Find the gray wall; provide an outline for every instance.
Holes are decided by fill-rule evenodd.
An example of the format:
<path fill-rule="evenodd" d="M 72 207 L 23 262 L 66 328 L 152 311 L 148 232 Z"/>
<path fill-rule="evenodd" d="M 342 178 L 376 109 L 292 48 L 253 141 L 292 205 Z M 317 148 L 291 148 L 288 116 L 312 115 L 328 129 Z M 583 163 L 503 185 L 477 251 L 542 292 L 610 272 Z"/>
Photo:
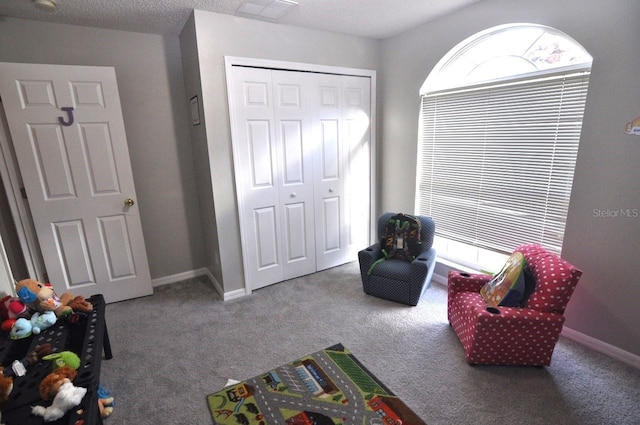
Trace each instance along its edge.
<path fill-rule="evenodd" d="M 30 21 L 2 17 L 0 23 L 0 61 L 31 63 L 104 66 L 113 66 L 116 71 L 140 212 L 152 278 L 159 278 L 203 268 L 204 254 L 197 200 L 189 131 L 189 115 L 185 97 L 179 41 L 175 37 L 170 38 L 154 35 Z"/>
<path fill-rule="evenodd" d="M 382 162 L 380 189 L 382 208 L 392 210 L 412 210 L 414 206 L 415 161 L 420 87 L 436 63 L 454 46 L 477 32 L 500 24 L 526 22 L 547 25 L 565 32 L 585 47 L 594 58 L 583 128 L 563 249 L 563 257 L 583 270 L 584 274 L 566 311 L 567 327 L 636 355 L 640 355 L 640 317 L 637 306 L 640 295 L 640 262 L 636 259 L 640 248 L 640 217 L 598 217 L 594 210 L 640 209 L 640 137 L 625 134 L 625 124 L 640 115 L 640 87 L 638 83 L 640 27 L 637 20 L 640 16 L 640 2 L 633 0 L 537 0 L 485 0 L 467 8 L 382 42 L 382 60 L 384 71 L 381 81 L 383 126 L 381 156 L 393 155 L 411 166 L 387 169 Z M 395 183 L 399 177 L 409 183 L 404 187 Z M 393 171 L 396 180 L 390 179 Z"/>
<path fill-rule="evenodd" d="M 305 29 L 196 10 L 184 29 L 180 39 L 183 52 L 192 51 L 195 33 L 201 81 L 203 111 L 206 133 L 194 134 L 194 151 L 198 156 L 207 149 L 211 175 L 206 175 L 208 171 L 198 170 L 198 185 L 207 188 L 201 191 L 201 202 L 211 203 L 211 195 L 215 206 L 215 220 L 218 224 L 216 236 L 213 229 L 205 227 L 208 253 L 208 263 L 220 262 L 220 278 L 216 277 L 223 286 L 225 293 L 244 288 L 244 283 L 239 225 L 234 183 L 234 175 L 224 62 L 224 55 L 367 69 L 377 69 L 380 45 L 376 40 Z M 189 96 L 196 94 L 195 71 L 191 70 L 186 74 Z M 184 58 L 190 68 L 194 66 L 195 58 Z M 203 159 L 197 165 L 201 167 L 207 165 Z"/>
<path fill-rule="evenodd" d="M 111 66 L 116 68 L 152 276 L 158 278 L 207 266 L 227 292 L 243 288 L 240 244 L 234 186 L 223 55 L 232 55 L 378 70 L 378 173 L 381 210 L 413 210 L 414 204 L 415 161 L 420 86 L 438 60 L 459 42 L 481 30 L 504 23 L 529 22 L 552 26 L 572 36 L 595 56 L 563 254 L 585 272 L 567 311 L 567 327 L 640 356 L 640 317 L 635 304 L 640 292 L 635 276 L 640 274 L 638 227 L 640 218 L 596 217 L 593 210 L 640 208 L 640 137 L 624 135 L 625 124 L 640 114 L 640 86 L 636 83 L 640 60 L 638 52 L 640 4 L 634 0 L 537 0 L 486 0 L 388 40 L 378 41 L 302 29 L 197 11 L 179 40 L 175 38 L 12 19 L 0 18 L 0 61 Z M 188 98 L 202 92 L 201 126 L 190 127 Z M 380 158 L 392 156 L 409 166 L 388 169 Z M 394 184 L 400 177 L 407 185 Z"/>

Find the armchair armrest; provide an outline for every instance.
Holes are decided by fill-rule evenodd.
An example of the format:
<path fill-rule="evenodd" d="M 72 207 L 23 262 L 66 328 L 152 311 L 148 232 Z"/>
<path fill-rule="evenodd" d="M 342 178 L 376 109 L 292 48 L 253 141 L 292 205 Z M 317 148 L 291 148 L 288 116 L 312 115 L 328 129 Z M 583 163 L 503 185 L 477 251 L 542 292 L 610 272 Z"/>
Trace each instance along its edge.
<path fill-rule="evenodd" d="M 382 254 L 382 248 L 379 242 L 374 244 L 361 251 L 363 254 L 369 256 L 374 259 L 374 261 L 380 258 Z"/>
<path fill-rule="evenodd" d="M 415 259 L 411 263 L 411 278 L 420 281 L 424 281 L 426 277 L 431 275 L 435 267 L 436 251 L 434 248 L 428 250 L 423 252 Z"/>
<path fill-rule="evenodd" d="M 483 304 L 477 304 L 474 308 L 471 316 L 479 319 L 488 318 L 494 325 L 502 323 L 507 324 L 512 328 L 546 329 L 551 325 L 557 325 L 561 326 L 566 319 L 562 314 L 542 312 L 528 308 L 499 306 L 497 307 L 488 307 Z"/>
<path fill-rule="evenodd" d="M 492 276 L 485 274 L 472 274 L 456 271 L 450 271 L 448 275 L 448 291 L 453 293 L 458 292 L 479 292 L 483 285 L 491 280 Z"/>
<path fill-rule="evenodd" d="M 486 274 L 472 274 L 456 271 L 450 271 L 448 275 L 448 285 L 447 283 L 448 290 L 447 294 L 448 304 L 448 318 L 451 323 L 451 316 L 454 300 L 459 292 L 469 292 L 478 293 L 484 284 L 491 280 L 491 276 Z"/>
<path fill-rule="evenodd" d="M 490 335 L 493 339 L 494 348 L 512 349 L 519 344 L 526 348 L 527 344 L 534 348 L 537 344 L 546 346 L 553 345 L 558 341 L 565 319 L 563 315 L 556 313 L 548 313 L 526 308 L 512 307 L 488 307 L 480 303 L 473 307 L 468 317 L 470 321 L 475 323 L 473 332 L 477 335 Z"/>
<path fill-rule="evenodd" d="M 361 276 L 363 283 L 365 293 L 369 293 L 369 284 L 370 280 L 369 278 L 368 271 L 372 264 L 381 257 L 382 253 L 382 249 L 380 243 L 376 243 L 358 252 L 358 257 Z"/>

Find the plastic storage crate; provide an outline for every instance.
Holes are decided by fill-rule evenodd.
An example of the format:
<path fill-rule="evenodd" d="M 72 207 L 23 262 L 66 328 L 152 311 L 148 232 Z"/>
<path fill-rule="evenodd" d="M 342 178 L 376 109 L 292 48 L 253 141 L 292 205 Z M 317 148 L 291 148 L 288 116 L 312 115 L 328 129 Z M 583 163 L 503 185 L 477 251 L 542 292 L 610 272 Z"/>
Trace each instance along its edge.
<path fill-rule="evenodd" d="M 103 349 L 106 360 L 112 358 L 112 354 L 105 319 L 105 303 L 103 295 L 99 294 L 87 299 L 93 304 L 93 312 L 76 315 L 80 320 L 59 319 L 55 325 L 45 330 L 41 334 L 18 340 L 11 340 L 6 332 L 0 335 L 0 363 L 5 367 L 11 367 L 12 361 L 22 359 L 39 345 L 47 343 L 51 344 L 52 352 L 71 351 L 79 355 L 81 363 L 76 377 L 73 382 L 75 386 L 87 388 L 87 392 L 80 405 L 72 409 L 62 418 L 53 422 L 44 422 L 43 417 L 31 415 L 31 407 L 37 405 L 48 406 L 52 403 L 42 400 L 39 395 L 39 384 L 53 369 L 50 361 L 42 361 L 30 366 L 24 376 L 14 378 L 14 387 L 7 401 L 0 406 L 2 413 L 2 423 L 6 425 L 34 425 L 38 424 L 63 425 L 86 425 L 103 424 L 99 413 L 97 392 L 100 381 L 100 370 Z"/>

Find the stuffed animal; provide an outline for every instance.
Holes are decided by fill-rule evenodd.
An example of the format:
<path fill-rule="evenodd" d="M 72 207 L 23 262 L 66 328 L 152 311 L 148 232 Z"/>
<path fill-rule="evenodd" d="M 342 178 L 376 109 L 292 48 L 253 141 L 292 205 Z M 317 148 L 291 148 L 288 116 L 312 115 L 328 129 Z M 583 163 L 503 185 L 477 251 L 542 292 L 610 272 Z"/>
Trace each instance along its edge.
<path fill-rule="evenodd" d="M 0 365 L 0 405 L 6 401 L 7 401 L 12 390 L 14 381 L 13 378 L 16 373 L 12 367 L 5 368 Z M 51 351 L 51 344 L 45 343 L 46 344 L 39 345 L 30 353 L 20 361 L 16 361 L 13 363 L 19 363 L 25 372 L 27 367 L 32 365 L 39 361 L 41 357 L 50 353 Z M 0 418 L 0 424 L 1 422 L 1 416 Z"/>
<path fill-rule="evenodd" d="M 10 332 L 10 339 L 15 340 L 26 338 L 32 335 L 32 327 L 31 323 L 28 319 L 22 318 L 18 318 L 14 324 Z"/>
<path fill-rule="evenodd" d="M 54 353 L 42 357 L 43 360 L 53 360 L 52 365 L 54 369 L 60 367 L 67 366 L 77 370 L 80 366 L 81 361 L 77 354 L 71 351 L 61 351 L 63 352 Z"/>
<path fill-rule="evenodd" d="M 2 323 L 0 327 L 4 332 L 9 332 L 18 318 L 30 318 L 30 312 L 26 305 L 19 298 L 8 295 L 0 299 L 0 319 L 2 319 Z"/>
<path fill-rule="evenodd" d="M 43 417 L 45 422 L 50 422 L 55 421 L 65 415 L 67 411 L 80 404 L 87 391 L 87 388 L 78 387 L 74 386 L 72 382 L 78 372 L 68 366 L 64 366 L 56 369 L 44 378 L 39 387 L 40 397 L 45 400 L 53 400 L 52 404 L 46 408 L 40 405 L 32 407 L 32 414 Z"/>
<path fill-rule="evenodd" d="M 81 296 L 74 297 L 71 293 L 65 292 L 59 298 L 50 284 L 45 284 L 32 279 L 25 279 L 16 283 L 16 292 L 22 302 L 33 307 L 36 311 L 54 311 L 57 317 L 63 317 L 69 315 L 74 311 L 87 312 L 92 310 L 93 306 Z"/>
<path fill-rule="evenodd" d="M 10 338 L 15 340 L 25 338 L 33 334 L 39 334 L 44 330 L 54 325 L 57 321 L 57 317 L 53 311 L 46 311 L 42 313 L 36 311 L 29 320 L 22 318 L 17 319 L 10 331 Z"/>
<path fill-rule="evenodd" d="M 30 320 L 33 329 L 32 330 L 33 334 L 39 334 L 44 330 L 54 325 L 57 321 L 57 317 L 53 311 L 46 311 L 42 313 L 36 311 L 32 316 Z"/>
<path fill-rule="evenodd" d="M 0 403 L 7 401 L 11 392 L 13 388 L 13 376 L 7 376 L 3 373 L 4 369 L 1 365 L 0 368 Z"/>
<path fill-rule="evenodd" d="M 28 368 L 41 360 L 45 356 L 49 355 L 51 352 L 51 343 L 45 343 L 36 346 L 34 350 L 29 353 L 23 359 L 14 361 L 11 366 L 3 369 L 0 365 L 0 374 L 4 377 L 12 377 L 17 374 L 21 377 L 20 372 L 25 373 Z"/>
<path fill-rule="evenodd" d="M 102 418 L 105 419 L 110 416 L 113 412 L 114 404 L 114 398 L 109 391 L 102 386 L 100 383 L 97 390 L 99 411 Z"/>
<path fill-rule="evenodd" d="M 113 404 L 114 400 L 113 396 L 108 398 L 102 399 L 103 398 L 98 399 L 98 404 L 100 416 L 104 419 L 105 419 L 110 416 L 113 412 Z"/>
<path fill-rule="evenodd" d="M 13 378 L 9 376 L 6 376 L 2 373 L 3 369 L 0 365 L 0 404 L 8 400 L 10 394 L 13 388 Z M 1 413 L 0 411 L 0 424 L 2 424 Z"/>

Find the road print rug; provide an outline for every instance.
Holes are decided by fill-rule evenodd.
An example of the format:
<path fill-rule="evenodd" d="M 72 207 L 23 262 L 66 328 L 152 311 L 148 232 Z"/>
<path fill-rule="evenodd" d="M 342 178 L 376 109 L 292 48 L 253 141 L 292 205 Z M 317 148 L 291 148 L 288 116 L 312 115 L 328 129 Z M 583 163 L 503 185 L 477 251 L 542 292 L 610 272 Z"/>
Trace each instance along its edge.
<path fill-rule="evenodd" d="M 299 425 L 305 424 L 330 425 L 364 424 L 405 425 L 427 425 L 420 418 L 370 372 L 341 343 L 284 365 L 253 378 L 229 386 L 206 397 L 214 425 L 280 425 L 284 424 Z"/>

